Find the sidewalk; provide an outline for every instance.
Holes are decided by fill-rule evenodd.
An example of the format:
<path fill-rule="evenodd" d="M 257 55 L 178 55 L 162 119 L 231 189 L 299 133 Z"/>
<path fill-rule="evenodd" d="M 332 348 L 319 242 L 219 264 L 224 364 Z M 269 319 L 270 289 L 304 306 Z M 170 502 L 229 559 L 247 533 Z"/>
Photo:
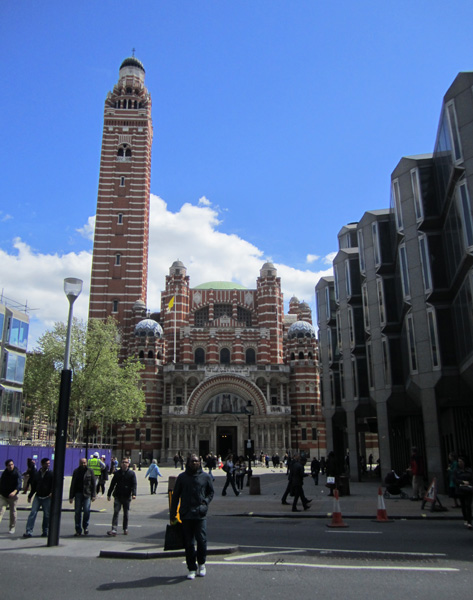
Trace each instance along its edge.
<path fill-rule="evenodd" d="M 255 467 L 252 475 L 260 477 L 261 495 L 250 495 L 247 486 L 237 498 L 230 489 L 224 498 L 221 494 L 226 474 L 218 470 L 215 474 L 215 497 L 210 506 L 209 517 L 220 516 L 286 519 L 325 519 L 330 524 L 335 499 L 328 496 L 329 490 L 325 486 L 325 476 L 319 476 L 319 485 L 315 486 L 311 477 L 306 478 L 304 484 L 305 495 L 312 500 L 310 510 L 293 513 L 290 506 L 281 505 L 281 497 L 287 485 L 286 470 L 273 468 Z M 183 551 L 166 552 L 160 547 L 148 541 L 129 541 L 123 536 L 111 539 L 94 536 L 87 539 L 61 536 L 59 547 L 46 547 L 44 538 L 36 537 L 25 540 L 21 539 L 22 531 L 11 537 L 7 532 L 7 514 L 5 514 L 0 535 L 0 551 L 11 551 L 52 556 L 66 555 L 77 556 L 98 556 L 112 558 L 151 558 L 183 556 Z M 148 480 L 144 477 L 146 468 L 136 472 L 138 483 L 138 495 L 132 506 L 132 513 L 154 517 L 153 526 L 158 534 L 163 534 L 169 521 L 167 488 L 169 476 L 178 476 L 181 471 L 170 466 L 159 467 L 164 477 L 159 478 L 158 493 L 150 496 Z M 350 482 L 350 495 L 339 497 L 340 508 L 344 522 L 353 519 L 376 519 L 378 507 L 378 490 L 380 483 L 376 479 L 363 482 Z M 460 510 L 451 508 L 452 501 L 444 495 L 439 495 L 440 501 L 448 510 L 431 512 L 429 502 L 421 509 L 422 502 L 414 502 L 407 499 L 383 499 L 389 519 L 462 519 Z M 100 513 L 107 522 L 111 521 L 113 506 L 105 497 L 99 497 L 93 505 L 93 513 Z M 217 546 L 210 544 L 209 555 L 237 552 L 237 546 Z M 66 477 L 64 486 L 63 517 L 65 513 L 73 511 L 68 501 L 70 477 Z M 27 495 L 20 495 L 18 510 L 29 511 L 31 505 L 27 503 Z"/>

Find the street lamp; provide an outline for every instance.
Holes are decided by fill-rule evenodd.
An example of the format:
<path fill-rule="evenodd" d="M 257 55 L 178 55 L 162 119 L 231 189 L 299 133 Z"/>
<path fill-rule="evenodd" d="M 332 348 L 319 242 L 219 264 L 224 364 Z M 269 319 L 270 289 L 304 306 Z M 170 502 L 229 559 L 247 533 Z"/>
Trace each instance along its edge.
<path fill-rule="evenodd" d="M 63 490 L 68 417 L 72 375 L 70 368 L 70 347 L 73 311 L 73 304 L 81 293 L 83 281 L 76 278 L 65 278 L 64 283 L 64 291 L 69 302 L 69 309 L 63 370 L 62 370 L 61 377 L 55 445 L 53 476 L 53 482 L 48 540 L 47 546 L 59 546 L 59 537 Z"/>
<path fill-rule="evenodd" d="M 141 471 L 142 453 L 142 448 L 143 434 L 140 430 L 140 444 L 139 455 L 138 470 Z"/>
<path fill-rule="evenodd" d="M 252 452 L 251 429 L 251 417 L 254 413 L 254 407 L 251 400 L 247 400 L 246 410 L 248 417 L 248 436 L 247 445 L 248 467 L 247 486 L 249 486 L 250 480 L 252 476 L 251 459 L 252 461 Z"/>
<path fill-rule="evenodd" d="M 122 454 L 121 458 L 123 461 L 124 455 L 124 436 L 126 428 L 127 428 L 125 424 L 120 427 L 122 438 Z"/>
<path fill-rule="evenodd" d="M 93 411 L 89 406 L 85 411 L 86 421 L 86 444 L 85 457 L 88 461 L 89 438 L 90 420 Z"/>

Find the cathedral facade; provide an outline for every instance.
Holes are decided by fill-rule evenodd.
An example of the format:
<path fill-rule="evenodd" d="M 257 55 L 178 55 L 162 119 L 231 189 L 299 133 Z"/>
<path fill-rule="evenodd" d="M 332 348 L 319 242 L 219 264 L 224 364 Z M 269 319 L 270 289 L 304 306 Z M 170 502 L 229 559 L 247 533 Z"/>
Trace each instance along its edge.
<path fill-rule="evenodd" d="M 250 289 L 233 282 L 212 282 L 191 287 L 186 267 L 179 259 L 171 265 L 161 297 L 161 311 L 150 315 L 146 305 L 148 254 L 150 175 L 152 131 L 150 96 L 144 85 L 144 66 L 132 56 L 123 62 L 119 71 L 119 80 L 105 102 L 103 139 L 94 247 L 89 316 L 95 318 L 117 317 L 122 333 L 122 356 L 134 356 L 143 363 L 142 381 L 146 399 L 146 412 L 139 422 L 121 427 L 117 432 L 117 447 L 137 462 L 142 458 L 157 458 L 165 463 L 179 453 L 184 456 L 189 452 L 245 455 L 262 452 L 282 456 L 289 451 L 303 450 L 309 455 L 325 455 L 325 428 L 320 402 L 317 340 L 309 306 L 295 298 L 289 301 L 289 311 L 285 315 L 280 279 L 272 262 L 263 264 L 254 288 Z"/>

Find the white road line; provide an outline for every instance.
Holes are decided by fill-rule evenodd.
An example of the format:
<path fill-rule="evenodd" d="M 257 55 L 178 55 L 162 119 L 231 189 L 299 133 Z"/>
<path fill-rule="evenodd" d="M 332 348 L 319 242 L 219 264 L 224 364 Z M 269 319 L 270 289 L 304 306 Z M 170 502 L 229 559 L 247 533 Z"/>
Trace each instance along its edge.
<path fill-rule="evenodd" d="M 327 553 L 334 553 L 339 552 L 357 554 L 369 554 L 409 556 L 421 558 L 423 557 L 434 558 L 446 558 L 448 554 L 444 553 L 411 552 L 406 551 L 404 552 L 375 550 L 356 550 L 333 548 L 335 549 L 325 548 L 310 548 L 282 547 L 277 551 L 282 552 L 286 552 L 292 550 L 307 551 Z M 254 548 L 261 549 L 261 546 L 242 545 L 243 548 Z M 272 550 L 275 546 L 270 546 Z"/>
<path fill-rule="evenodd" d="M 254 558 L 262 556 L 267 556 L 276 554 L 280 555 L 281 551 L 276 550 L 276 551 L 261 552 L 248 554 L 244 555 L 226 557 L 223 561 L 236 561 L 243 560 L 249 558 Z M 303 553 L 305 550 L 292 550 L 288 551 L 284 551 L 284 554 L 290 554 Z"/>
<path fill-rule="evenodd" d="M 377 535 L 382 533 L 384 532 L 378 531 L 363 531 L 343 530 L 339 530 L 329 529 L 325 531 L 327 532 L 325 533 L 337 533 L 342 534 L 340 533 L 347 534 L 361 534 L 365 535 L 370 534 Z"/>
<path fill-rule="evenodd" d="M 285 562 L 276 564 L 273 562 L 252 562 L 248 561 L 242 562 L 207 561 L 207 565 L 223 565 L 254 566 L 259 567 L 263 566 L 292 567 L 296 567 L 316 569 L 339 570 L 353 570 L 392 571 L 435 572 L 460 572 L 459 568 L 439 567 L 400 566 L 374 565 L 336 565 L 318 564 L 296 563 Z"/>

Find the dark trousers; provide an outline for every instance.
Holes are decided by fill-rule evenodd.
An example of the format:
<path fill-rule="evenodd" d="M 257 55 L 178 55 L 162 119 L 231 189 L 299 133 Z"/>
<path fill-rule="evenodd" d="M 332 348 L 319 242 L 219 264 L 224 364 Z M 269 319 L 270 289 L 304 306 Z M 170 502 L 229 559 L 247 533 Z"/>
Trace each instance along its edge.
<path fill-rule="evenodd" d="M 112 519 L 112 529 L 117 529 L 118 525 L 118 521 L 120 509 L 123 508 L 123 528 L 125 531 L 128 527 L 128 516 L 130 505 L 131 499 L 123 497 L 114 497 L 114 511 Z"/>
<path fill-rule="evenodd" d="M 284 503 L 287 501 L 287 498 L 290 493 L 292 485 L 291 486 L 291 481 L 289 480 L 285 491 L 281 499 L 281 502 Z"/>
<path fill-rule="evenodd" d="M 150 488 L 150 492 L 151 494 L 155 494 L 157 489 L 158 483 L 158 479 L 156 478 L 151 478 L 150 476 L 149 480 Z"/>
<path fill-rule="evenodd" d="M 300 498 L 304 508 L 307 504 L 307 499 L 305 496 L 302 485 L 294 485 L 292 490 L 294 495 L 293 504 L 292 509 L 293 507 L 293 510 L 297 508 L 297 503 L 299 499 Z"/>
<path fill-rule="evenodd" d="M 459 496 L 461 507 L 462 512 L 464 519 L 464 521 L 471 525 L 472 521 L 472 504 L 473 494 L 466 492 L 462 492 Z"/>
<path fill-rule="evenodd" d="M 235 475 L 230 473 L 226 473 L 226 482 L 222 491 L 222 495 L 226 495 L 226 490 L 229 485 L 231 485 L 235 494 L 236 495 L 240 494 L 239 493 L 235 485 Z"/>
<path fill-rule="evenodd" d="M 207 544 L 206 519 L 182 519 L 185 549 L 187 567 L 189 571 L 196 571 L 197 567 L 197 563 L 202 566 L 206 562 Z M 197 545 L 197 552 L 195 548 L 195 541 Z"/>

